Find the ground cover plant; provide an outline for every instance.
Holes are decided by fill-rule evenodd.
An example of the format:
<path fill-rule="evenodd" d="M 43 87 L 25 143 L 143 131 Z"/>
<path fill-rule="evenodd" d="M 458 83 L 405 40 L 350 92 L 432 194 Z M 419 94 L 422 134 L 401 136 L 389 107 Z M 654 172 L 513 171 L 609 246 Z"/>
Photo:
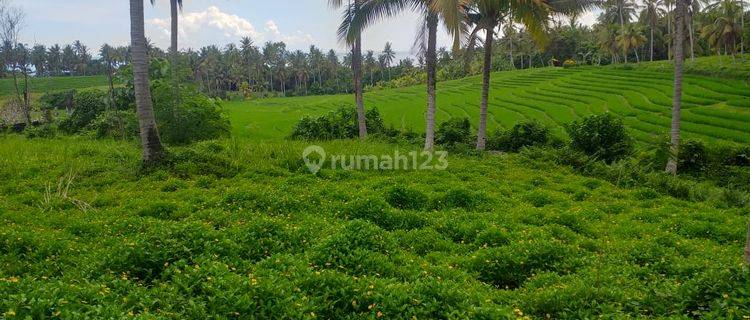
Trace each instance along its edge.
<path fill-rule="evenodd" d="M 0 307 L 5 317 L 60 318 L 136 316 L 178 318 L 336 318 L 359 317 L 410 318 L 515 318 L 519 317 L 576 319 L 605 315 L 615 317 L 740 317 L 750 310 L 750 277 L 742 266 L 741 257 L 748 208 L 726 208 L 715 200 L 681 201 L 645 187 L 618 187 L 606 181 L 577 175 L 572 169 L 522 154 L 470 156 L 452 156 L 447 171 L 348 171 L 324 169 L 316 175 L 309 174 L 298 156 L 307 143 L 290 141 L 255 143 L 227 140 L 171 149 L 176 159 L 171 167 L 144 173 L 138 167 L 139 151 L 135 143 L 68 137 L 28 140 L 18 135 L 0 137 L 0 176 L 5 182 L 0 193 L 0 218 L 5 226 L 0 233 Z M 332 152 L 388 153 L 394 146 L 387 144 L 334 141 L 321 144 Z"/>

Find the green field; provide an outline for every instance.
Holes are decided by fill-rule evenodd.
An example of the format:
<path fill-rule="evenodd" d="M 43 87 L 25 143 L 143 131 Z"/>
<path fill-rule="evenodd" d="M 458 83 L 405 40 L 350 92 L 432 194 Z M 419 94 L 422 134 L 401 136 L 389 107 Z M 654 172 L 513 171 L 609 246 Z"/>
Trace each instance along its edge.
<path fill-rule="evenodd" d="M 622 117 L 634 137 L 643 142 L 652 143 L 668 133 L 671 116 L 672 78 L 668 73 L 645 70 L 622 70 L 611 68 L 586 67 L 569 69 L 549 68 L 493 73 L 488 121 L 490 129 L 511 127 L 519 121 L 534 119 L 550 126 L 559 135 L 565 134 L 562 125 L 590 114 L 610 112 Z M 685 79 L 683 105 L 683 132 L 686 137 L 703 139 L 708 142 L 724 141 L 750 144 L 750 85 L 744 81 L 692 75 L 687 75 Z M 353 105 L 353 97 L 346 95 L 334 96 L 266 99 L 249 102 L 230 102 L 224 103 L 235 126 L 235 136 L 257 139 L 275 139 L 287 136 L 296 122 L 305 115 L 321 114 L 339 107 Z M 425 90 L 423 86 L 370 92 L 365 95 L 366 108 L 378 108 L 386 122 L 398 128 L 408 127 L 418 131 L 424 131 Z M 481 80 L 478 76 L 459 80 L 438 83 L 438 122 L 454 117 L 469 117 L 476 124 L 479 112 Z"/>
<path fill-rule="evenodd" d="M 310 142 L 284 140 L 301 116 L 321 114 L 352 103 L 349 95 L 271 99 L 222 103 L 234 130 L 231 138 L 169 148 L 171 164 L 149 171 L 141 170 L 139 142 L 96 139 L 83 135 L 30 139 L 16 133 L 0 135 L 0 319 L 595 319 L 663 318 L 668 319 L 739 319 L 750 314 L 750 271 L 742 264 L 749 206 L 730 206 L 727 198 L 737 194 L 706 183 L 651 172 L 651 186 L 613 183 L 580 174 L 550 158 L 551 149 L 528 149 L 516 154 L 450 154 L 447 170 L 349 170 L 325 168 L 314 176 L 307 169 L 301 155 Z M 586 115 L 609 111 L 622 117 L 634 136 L 646 144 L 668 133 L 671 75 L 654 71 L 590 68 L 526 70 L 493 74 L 490 128 L 508 128 L 521 120 L 535 119 L 550 126 L 557 135 L 564 135 L 562 125 Z M 714 141 L 750 143 L 750 89 L 744 81 L 687 75 L 683 126 L 686 136 Z M 422 130 L 425 92 L 422 86 L 366 93 L 367 108 L 377 107 L 388 124 Z M 478 118 L 480 79 L 475 77 L 438 84 L 439 122 L 452 117 Z M 316 143 L 333 155 L 388 155 L 420 150 L 420 146 L 367 141 L 342 140 Z M 690 195 L 686 201 L 671 197 L 654 185 L 673 187 Z M 56 79 L 48 87 L 65 88 Z M 83 80 L 71 87 L 87 87 Z"/>
<path fill-rule="evenodd" d="M 105 88 L 108 86 L 107 77 L 102 74 L 97 76 L 81 76 L 59 77 L 43 77 L 39 78 L 31 77 L 30 80 L 31 93 L 34 95 L 40 95 L 49 92 L 71 89 L 96 88 Z M 12 78 L 0 79 L 0 99 L 15 94 L 15 84 Z M 19 90 L 23 91 L 23 79 L 19 77 Z"/>
<path fill-rule="evenodd" d="M 322 318 L 462 318 L 513 319 L 522 316 L 562 319 L 654 317 L 739 317 L 748 313 L 750 277 L 742 268 L 741 256 L 748 209 L 725 209 L 711 201 L 694 203 L 663 196 L 648 188 L 625 189 L 572 173 L 570 169 L 518 155 L 451 156 L 446 171 L 346 171 L 325 169 L 316 176 L 306 173 L 300 158 L 304 142 L 258 142 L 236 139 L 171 149 L 181 161 L 171 169 L 138 175 L 139 152 L 137 144 L 69 137 L 33 140 L 13 135 L 0 138 L 0 262 L 0 310 L 8 318 L 120 318 L 128 314 L 142 319 L 163 318 Z M 322 144 L 330 153 L 393 154 L 394 145 L 343 141 Z"/>

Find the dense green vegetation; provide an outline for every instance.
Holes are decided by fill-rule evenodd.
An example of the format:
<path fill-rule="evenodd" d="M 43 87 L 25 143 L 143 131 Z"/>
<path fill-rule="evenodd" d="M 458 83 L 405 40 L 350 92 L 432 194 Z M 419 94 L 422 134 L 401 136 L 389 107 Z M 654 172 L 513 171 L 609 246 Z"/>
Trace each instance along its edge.
<path fill-rule="evenodd" d="M 689 202 L 663 196 L 648 187 L 619 188 L 601 180 L 586 178 L 541 159 L 530 150 L 519 155 L 452 156 L 447 171 L 322 171 L 316 176 L 307 173 L 299 157 L 305 142 L 249 142 L 244 139 L 205 143 L 172 150 L 177 160 L 172 166 L 149 173 L 139 173 L 139 152 L 137 144 L 72 137 L 30 140 L 11 134 L 0 138 L 0 218 L 4 226 L 0 234 L 0 309 L 6 317 L 119 317 L 126 314 L 143 317 L 198 318 L 286 317 L 303 318 L 383 317 L 388 318 L 489 318 L 544 317 L 577 319 L 604 314 L 610 317 L 739 317 L 750 310 L 750 276 L 740 267 L 747 208 L 724 209 L 716 200 Z M 395 146 L 345 141 L 322 144 L 329 152 L 390 153 Z"/>
<path fill-rule="evenodd" d="M 563 125 L 590 114 L 609 112 L 622 119 L 632 136 L 642 143 L 655 143 L 668 133 L 671 114 L 672 78 L 668 73 L 645 70 L 629 70 L 608 68 L 581 67 L 577 68 L 547 68 L 493 73 L 488 122 L 490 130 L 499 128 L 508 129 L 523 120 L 536 120 L 552 128 L 553 133 L 559 136 L 566 135 Z M 692 75 L 686 75 L 684 84 L 683 133 L 687 138 L 696 138 L 709 142 L 750 143 L 750 85 L 743 81 Z M 305 115 L 319 115 L 353 103 L 350 95 L 266 99 L 247 102 L 224 102 L 234 125 L 234 136 L 255 139 L 273 139 L 287 136 L 296 122 Z M 421 86 L 375 91 L 364 94 L 367 108 L 378 108 L 387 125 L 424 131 L 424 107 L 425 89 Z M 475 125 L 478 118 L 481 81 L 479 76 L 438 83 L 438 123 L 453 117 L 469 117 Z"/>

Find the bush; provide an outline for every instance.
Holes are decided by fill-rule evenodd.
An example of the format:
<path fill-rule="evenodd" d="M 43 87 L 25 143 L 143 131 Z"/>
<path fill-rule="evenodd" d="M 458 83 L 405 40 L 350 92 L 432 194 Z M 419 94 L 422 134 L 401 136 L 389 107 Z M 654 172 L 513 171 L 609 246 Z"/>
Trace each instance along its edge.
<path fill-rule="evenodd" d="M 170 144 L 183 144 L 226 137 L 230 136 L 231 128 L 229 120 L 221 113 L 219 104 L 214 100 L 190 87 L 182 87 L 180 91 L 180 105 L 175 109 L 173 103 L 174 91 L 172 85 L 167 81 L 153 81 L 152 90 L 154 97 L 154 108 L 160 135 L 163 141 Z"/>
<path fill-rule="evenodd" d="M 73 108 L 73 98 L 76 92 L 75 90 L 66 90 L 62 91 L 45 93 L 39 99 L 43 109 L 48 109 L 67 110 Z"/>
<path fill-rule="evenodd" d="M 359 136 L 357 113 L 356 109 L 351 107 L 340 107 L 340 108 L 325 115 L 316 118 L 308 117 L 302 118 L 295 126 L 292 131 L 290 138 L 302 140 L 318 140 L 351 139 Z M 384 134 L 386 129 L 378 109 L 371 109 L 366 112 L 366 123 L 368 134 L 373 135 Z"/>
<path fill-rule="evenodd" d="M 623 158 L 631 153 L 633 149 L 632 141 L 626 132 L 625 127 L 620 119 L 616 118 L 608 113 L 598 115 L 594 115 L 586 117 L 581 121 L 575 121 L 564 126 L 571 138 L 571 145 L 574 150 L 581 151 L 594 158 L 610 163 Z"/>
<path fill-rule="evenodd" d="M 523 147 L 547 145 L 550 140 L 549 133 L 549 129 L 535 121 L 530 122 L 522 122 L 515 125 L 512 129 L 505 131 L 497 130 L 488 140 L 488 149 L 509 152 L 517 152 Z"/>
<path fill-rule="evenodd" d="M 54 126 L 50 124 L 42 124 L 44 125 L 32 126 L 25 128 L 24 133 L 26 137 L 30 139 L 39 138 L 53 138 L 56 134 L 56 130 Z"/>
<path fill-rule="evenodd" d="M 682 144 L 679 150 L 678 157 L 678 171 L 693 174 L 701 174 L 706 170 L 709 164 L 709 157 L 707 149 L 702 141 L 694 140 L 689 140 Z"/>
<path fill-rule="evenodd" d="M 138 136 L 139 132 L 139 126 L 137 117 L 134 111 L 126 110 L 128 111 L 114 111 L 110 110 L 100 114 L 88 125 L 86 129 L 94 134 L 96 137 L 101 138 L 110 137 L 123 140 L 130 139 Z"/>
<path fill-rule="evenodd" d="M 86 127 L 106 109 L 107 94 L 103 91 L 95 89 L 77 92 L 73 98 L 73 105 L 74 109 L 71 115 L 60 124 L 61 129 L 69 133 L 77 133 Z"/>
<path fill-rule="evenodd" d="M 450 118 L 448 121 L 441 123 L 436 131 L 435 140 L 436 144 L 444 146 L 448 148 L 455 148 L 464 145 L 470 145 L 473 143 L 474 137 L 471 130 L 471 125 L 468 118 Z"/>
<path fill-rule="evenodd" d="M 566 59 L 563 63 L 562 67 L 567 68 L 575 67 L 577 66 L 577 62 L 574 60 L 570 59 Z"/>

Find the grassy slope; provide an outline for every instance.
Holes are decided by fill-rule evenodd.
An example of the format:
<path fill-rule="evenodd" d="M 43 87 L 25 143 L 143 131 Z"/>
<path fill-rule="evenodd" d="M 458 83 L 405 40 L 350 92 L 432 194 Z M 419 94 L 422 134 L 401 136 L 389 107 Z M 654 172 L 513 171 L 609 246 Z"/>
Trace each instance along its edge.
<path fill-rule="evenodd" d="M 488 123 L 491 128 L 507 128 L 522 120 L 535 119 L 553 127 L 558 134 L 565 134 L 562 125 L 589 114 L 609 111 L 622 117 L 633 135 L 639 140 L 650 143 L 667 134 L 671 115 L 672 78 L 668 73 L 646 70 L 621 70 L 610 68 L 587 67 L 572 69 L 540 69 L 493 73 Z M 710 141 L 727 141 L 750 144 L 750 86 L 743 81 L 714 78 L 689 74 L 685 79 L 683 130 L 685 136 Z M 269 99 L 249 102 L 229 102 L 225 104 L 236 126 L 235 136 L 261 139 L 274 139 L 288 135 L 295 122 L 304 115 L 321 114 L 338 107 L 352 105 L 350 95 Z M 370 92 L 365 95 L 366 106 L 378 108 L 387 122 L 397 127 L 408 127 L 423 131 L 424 121 L 425 89 L 421 86 L 406 88 Z M 469 117 L 475 122 L 478 118 L 481 82 L 478 77 L 438 83 L 438 121 L 443 121 L 450 117 Z"/>
<path fill-rule="evenodd" d="M 143 176 L 135 175 L 139 156 L 137 144 L 69 138 L 30 141 L 13 135 L 0 137 L 0 287 L 0 311 L 20 317 L 117 318 L 129 313 L 145 317 L 202 318 L 209 316 L 279 318 L 341 318 L 345 316 L 399 318 L 515 318 L 513 309 L 537 317 L 578 319 L 603 314 L 605 318 L 681 315 L 699 316 L 703 312 L 746 314 L 736 299 L 748 298 L 737 288 L 748 285 L 739 276 L 747 211 L 740 209 L 720 209 L 709 203 L 691 203 L 657 195 L 649 190 L 617 188 L 605 182 L 576 175 L 567 169 L 527 160 L 520 156 L 451 157 L 448 171 L 349 172 L 325 170 L 317 177 L 302 172 L 299 156 L 306 144 L 295 142 L 251 142 L 243 138 L 191 147 L 201 157 L 228 158 L 238 175 L 224 178 L 188 173 L 197 169 L 204 173 L 223 165 L 214 158 L 204 167 L 199 161 Z M 378 207 L 392 186 L 408 187 L 426 194 L 429 203 L 425 209 L 405 210 Z M 342 141 L 322 144 L 331 153 L 393 153 L 393 146 Z M 69 190 L 57 185 L 72 176 Z M 418 203 L 419 197 L 409 196 L 401 202 Z"/>

